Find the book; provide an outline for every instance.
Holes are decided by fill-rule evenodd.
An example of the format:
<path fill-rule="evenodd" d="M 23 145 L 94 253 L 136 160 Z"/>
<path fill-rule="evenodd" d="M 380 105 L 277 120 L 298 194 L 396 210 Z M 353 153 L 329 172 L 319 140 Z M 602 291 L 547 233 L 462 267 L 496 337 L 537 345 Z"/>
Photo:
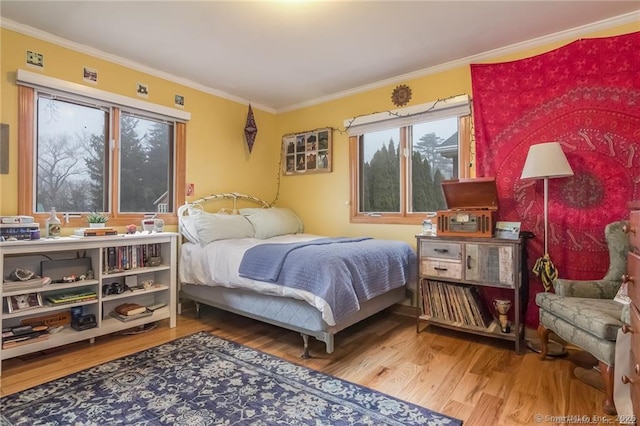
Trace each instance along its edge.
<path fill-rule="evenodd" d="M 145 310 L 146 311 L 133 315 L 122 315 L 114 311 L 110 311 L 110 316 L 111 316 L 123 322 L 126 322 L 145 317 L 153 315 L 153 313 L 154 312 Z"/>
<path fill-rule="evenodd" d="M 2 345 L 2 349 L 9 349 L 15 347 L 46 340 L 49 338 L 49 334 L 40 334 L 40 335 L 30 338 L 22 340 L 16 341 L 6 341 L 8 342 L 3 341 Z"/>
<path fill-rule="evenodd" d="M 74 292 L 49 295 L 46 298 L 48 302 L 54 305 L 60 304 L 71 303 L 88 300 L 97 299 L 97 294 L 92 291 L 82 291 L 78 292 Z"/>
<path fill-rule="evenodd" d="M 91 236 L 100 236 L 117 235 L 118 233 L 116 229 L 112 228 L 82 228 L 75 231 L 75 235 L 88 237 Z"/>
<path fill-rule="evenodd" d="M 118 314 L 126 316 L 131 316 L 143 313 L 147 310 L 145 306 L 140 305 L 136 303 L 125 303 L 115 307 L 114 310 Z"/>

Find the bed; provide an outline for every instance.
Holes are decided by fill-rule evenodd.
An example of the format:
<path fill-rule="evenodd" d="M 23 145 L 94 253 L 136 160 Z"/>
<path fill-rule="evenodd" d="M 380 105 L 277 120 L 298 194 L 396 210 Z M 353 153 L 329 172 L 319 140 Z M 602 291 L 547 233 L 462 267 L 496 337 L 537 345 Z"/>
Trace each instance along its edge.
<path fill-rule="evenodd" d="M 303 357 L 309 357 L 309 336 L 325 342 L 327 354 L 334 351 L 334 334 L 374 314 L 406 299 L 407 285 L 415 282 L 416 264 L 416 252 L 405 242 L 360 237 L 354 238 L 336 238 L 303 233 L 303 223 L 291 209 L 270 206 L 266 202 L 255 197 L 238 193 L 222 193 L 205 197 L 179 207 L 179 230 L 183 238 L 180 248 L 179 275 L 181 303 L 188 300 L 196 302 L 196 313 L 200 315 L 200 305 L 204 304 L 298 332 L 303 338 Z M 231 203 L 231 208 L 219 208 L 220 203 Z"/>

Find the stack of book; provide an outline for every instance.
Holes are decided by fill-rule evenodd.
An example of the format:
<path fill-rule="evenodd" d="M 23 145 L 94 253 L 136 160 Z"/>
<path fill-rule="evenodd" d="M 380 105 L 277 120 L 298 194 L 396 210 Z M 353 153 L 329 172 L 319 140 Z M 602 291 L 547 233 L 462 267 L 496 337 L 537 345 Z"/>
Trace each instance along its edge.
<path fill-rule="evenodd" d="M 47 295 L 46 299 L 51 306 L 56 306 L 66 304 L 89 301 L 97 299 L 97 295 L 94 291 L 90 290 L 77 290 L 69 292 L 56 294 Z"/>
<path fill-rule="evenodd" d="M 427 280 L 427 285 L 423 285 L 423 302 L 425 315 L 463 325 L 477 327 L 488 328 L 494 320 L 492 315 L 485 305 L 476 287 L 460 284 L 443 282 L 432 280 Z"/>
<path fill-rule="evenodd" d="M 86 237 L 93 236 L 101 236 L 116 235 L 118 234 L 117 230 L 113 228 L 104 227 L 102 228 L 81 228 L 75 230 L 75 236 L 82 236 Z"/>
<path fill-rule="evenodd" d="M 47 326 L 42 325 L 38 326 L 24 325 L 2 329 L 2 349 L 6 349 L 48 339 Z"/>
<path fill-rule="evenodd" d="M 150 310 L 149 310 L 144 306 L 134 303 L 126 303 L 121 305 L 116 306 L 110 314 L 113 317 L 123 322 L 126 322 L 145 317 L 152 315 L 154 313 Z"/>

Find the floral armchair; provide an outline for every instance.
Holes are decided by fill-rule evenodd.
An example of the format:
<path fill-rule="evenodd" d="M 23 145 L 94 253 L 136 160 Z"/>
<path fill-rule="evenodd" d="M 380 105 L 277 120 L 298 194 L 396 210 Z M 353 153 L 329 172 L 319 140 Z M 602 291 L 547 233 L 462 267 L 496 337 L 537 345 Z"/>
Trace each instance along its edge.
<path fill-rule="evenodd" d="M 536 303 L 540 308 L 540 318 L 538 332 L 541 343 L 541 358 L 545 358 L 548 351 L 547 343 L 550 332 L 592 354 L 598 361 L 605 388 L 605 398 L 603 402 L 603 410 L 608 414 L 615 414 L 616 410 L 613 397 L 615 346 L 618 331 L 623 325 L 622 319 L 623 304 L 613 300 L 622 282 L 622 277 L 626 272 L 627 255 L 629 248 L 629 239 L 623 229 L 625 221 L 608 224 L 605 229 L 605 236 L 609 250 L 610 264 L 606 275 L 600 280 L 587 280 L 581 281 L 562 279 L 555 279 L 554 284 L 555 293 L 540 293 L 536 295 Z"/>

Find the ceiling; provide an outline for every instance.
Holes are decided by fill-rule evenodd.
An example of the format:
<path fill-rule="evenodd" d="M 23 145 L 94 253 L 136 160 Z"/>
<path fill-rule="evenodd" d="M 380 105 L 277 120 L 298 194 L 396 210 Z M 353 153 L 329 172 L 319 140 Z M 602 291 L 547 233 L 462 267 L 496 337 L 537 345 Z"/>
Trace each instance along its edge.
<path fill-rule="evenodd" d="M 640 1 L 410 1 L 138 1 L 26 1 L 0 0 L 2 26 L 42 38 L 239 102 L 250 102 L 260 108 L 275 112 L 285 111 L 384 84 L 394 84 L 408 78 L 426 74 L 433 69 L 455 61 L 487 59 L 481 54 L 616 17 L 625 18 L 630 12 L 637 22 L 640 11 Z"/>

